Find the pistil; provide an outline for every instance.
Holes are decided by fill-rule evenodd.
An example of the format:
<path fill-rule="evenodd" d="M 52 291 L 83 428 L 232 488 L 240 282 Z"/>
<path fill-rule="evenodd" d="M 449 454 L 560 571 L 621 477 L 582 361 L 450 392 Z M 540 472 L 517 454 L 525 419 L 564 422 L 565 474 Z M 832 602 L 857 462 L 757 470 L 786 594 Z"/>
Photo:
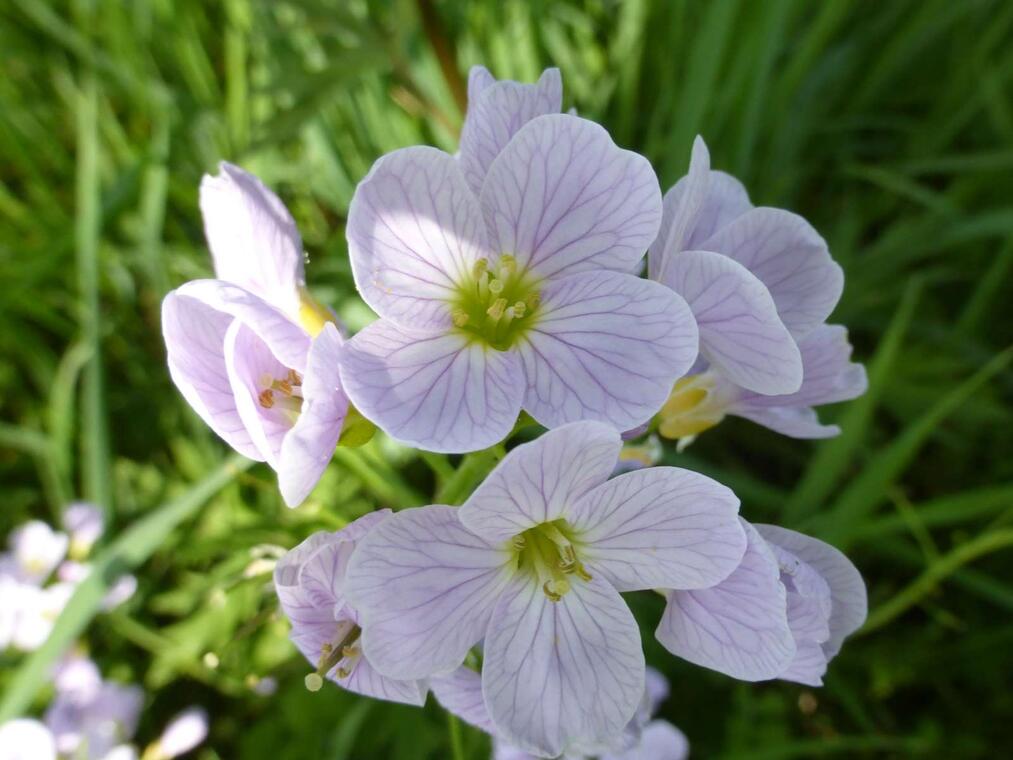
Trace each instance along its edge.
<path fill-rule="evenodd" d="M 348 620 L 338 624 L 338 632 L 333 642 L 325 643 L 322 647 L 317 669 L 305 677 L 305 686 L 310 691 L 316 692 L 322 687 L 324 678 L 333 670 L 339 679 L 347 678 L 350 674 L 360 653 L 358 642 L 361 631 L 359 627 Z"/>

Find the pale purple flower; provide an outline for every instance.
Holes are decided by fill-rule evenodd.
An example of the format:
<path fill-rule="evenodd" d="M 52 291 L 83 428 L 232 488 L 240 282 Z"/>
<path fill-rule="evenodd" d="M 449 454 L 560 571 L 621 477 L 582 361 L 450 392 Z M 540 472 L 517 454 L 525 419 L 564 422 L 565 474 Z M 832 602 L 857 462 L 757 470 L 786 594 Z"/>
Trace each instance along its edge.
<path fill-rule="evenodd" d="M 105 594 L 102 604 L 104 611 L 112 610 L 131 598 L 136 591 L 138 583 L 136 577 L 131 574 L 125 574 L 118 577 Z M 61 582 L 75 586 L 84 581 L 92 571 L 91 563 L 68 560 L 61 563 L 57 571 L 57 577 Z"/>
<path fill-rule="evenodd" d="M 25 718 L 19 718 L 0 724 L 0 760 L 57 760 L 56 748 L 53 736 L 43 723 L 37 720 Z"/>
<path fill-rule="evenodd" d="M 129 740 L 135 732 L 144 698 L 143 692 L 139 687 L 104 681 L 94 693 L 82 694 L 67 692 L 58 692 L 45 714 L 45 721 L 55 738 L 58 751 L 62 754 L 71 755 L 82 760 L 101 760 L 117 746 Z"/>
<path fill-rule="evenodd" d="M 197 707 L 191 707 L 181 713 L 171 720 L 154 746 L 150 751 L 150 756 L 159 760 L 171 760 L 192 750 L 201 744 L 207 737 L 209 725 L 208 716 L 204 709 Z"/>
<path fill-rule="evenodd" d="M 349 562 L 346 592 L 360 613 L 364 654 L 379 671 L 395 678 L 421 678 L 450 672 L 462 664 L 471 647 L 483 639 L 483 699 L 497 736 L 526 751 L 554 756 L 573 748 L 610 740 L 619 734 L 633 716 L 644 692 L 644 663 L 639 628 L 619 592 L 658 588 L 698 589 L 715 585 L 734 569 L 745 550 L 745 536 L 737 520 L 738 500 L 731 491 L 706 477 L 678 468 L 648 468 L 606 480 L 616 465 L 621 442 L 618 432 L 596 421 L 566 424 L 512 450 L 460 508 L 436 505 L 396 512 L 363 538 Z"/>
<path fill-rule="evenodd" d="M 44 583 L 66 555 L 69 541 L 67 534 L 55 531 L 47 524 L 39 520 L 32 520 L 20 526 L 11 533 L 8 539 L 12 562 L 7 562 L 7 572 L 12 573 L 22 581 L 38 585 Z"/>
<path fill-rule="evenodd" d="M 737 386 L 714 368 L 700 367 L 701 371 L 679 380 L 657 416 L 659 433 L 667 438 L 680 439 L 680 445 L 691 441 L 696 435 L 719 423 L 727 414 L 742 417 L 794 438 L 813 439 L 832 437 L 840 432 L 839 426 L 821 424 L 813 407 L 852 399 L 864 394 L 868 384 L 864 366 L 850 360 L 852 350 L 845 327 L 837 325 L 820 325 L 798 340 L 804 371 L 802 386 L 795 393 L 779 396 L 754 393 Z"/>
<path fill-rule="evenodd" d="M 636 712 L 620 735 L 600 746 L 585 749 L 572 748 L 562 756 L 567 760 L 584 760 L 592 756 L 605 760 L 684 760 L 688 755 L 688 743 L 681 731 L 664 720 L 651 720 L 661 702 L 667 698 L 669 691 L 668 683 L 662 674 L 648 666 L 645 671 L 645 691 Z M 435 696 L 444 708 L 469 724 L 493 736 L 493 760 L 535 760 L 538 756 L 517 748 L 496 736 L 494 726 L 485 707 L 479 673 L 463 665 L 450 674 L 433 678 L 430 683 Z"/>
<path fill-rule="evenodd" d="M 867 608 L 865 584 L 853 564 L 838 550 L 821 541 L 793 531 L 769 525 L 751 525 L 742 520 L 749 542 L 740 566 L 724 580 L 709 589 L 669 592 L 666 611 L 655 635 L 670 652 L 692 662 L 743 680 L 754 681 L 778 678 L 818 686 L 829 662 L 838 652 L 845 637 L 859 628 L 865 619 Z"/>
<path fill-rule="evenodd" d="M 42 589 L 28 584 L 22 584 L 10 590 L 10 594 L 4 597 L 4 602 L 14 610 L 14 624 L 11 643 L 15 648 L 24 651 L 33 651 L 41 646 L 49 636 L 57 619 L 72 596 L 76 586 L 70 583 L 59 582 Z"/>
<path fill-rule="evenodd" d="M 433 451 L 460 452 L 484 448 L 506 437 L 522 408 L 546 428 L 591 418 L 626 430 L 649 420 L 666 398 L 675 379 L 689 369 L 697 354 L 697 327 L 684 300 L 669 289 L 632 275 L 662 220 L 660 192 L 653 170 L 643 157 L 617 147 L 604 129 L 592 122 L 559 112 L 559 73 L 549 69 L 536 86 L 494 81 L 486 71 L 474 69 L 469 89 L 472 98 L 457 158 L 430 147 L 403 148 L 380 158 L 357 188 L 350 207 L 347 232 L 352 269 L 360 295 L 381 318 L 348 341 L 342 364 L 343 385 L 358 410 L 397 440 Z"/>
<path fill-rule="evenodd" d="M 81 703 L 94 699 L 103 684 L 100 672 L 96 664 L 89 658 L 77 652 L 73 652 L 63 657 L 54 668 L 53 674 L 55 687 L 57 692 L 69 697 L 76 703 Z"/>
<path fill-rule="evenodd" d="M 101 536 L 104 530 L 104 517 L 102 511 L 92 504 L 81 502 L 76 502 L 69 505 L 64 511 L 62 520 L 64 528 L 70 536 L 69 554 L 76 559 L 80 560 L 87 556 L 94 544 Z"/>
<path fill-rule="evenodd" d="M 275 586 L 283 611 L 291 624 L 290 638 L 317 671 L 307 677 L 307 686 L 316 690 L 321 686 L 320 678 L 325 677 L 350 691 L 377 698 L 417 705 L 424 704 L 427 687 L 420 679 L 391 679 L 379 674 L 361 649 L 359 613 L 346 597 L 346 567 L 355 545 L 390 514 L 390 509 L 366 514 L 341 530 L 333 533 L 321 532 L 313 534 L 278 561 L 274 573 Z"/>
<path fill-rule="evenodd" d="M 338 375 L 338 362 L 343 340 L 328 313 L 311 301 L 302 286 L 302 248 L 295 225 L 279 199 L 250 174 L 224 163 L 220 177 L 205 177 L 200 200 L 218 280 L 192 280 L 168 294 L 162 305 L 162 321 L 170 373 L 181 393 L 205 422 L 237 451 L 254 460 L 267 462 L 278 472 L 281 495 L 290 507 L 302 502 L 319 479 L 337 444 L 348 406 Z"/>

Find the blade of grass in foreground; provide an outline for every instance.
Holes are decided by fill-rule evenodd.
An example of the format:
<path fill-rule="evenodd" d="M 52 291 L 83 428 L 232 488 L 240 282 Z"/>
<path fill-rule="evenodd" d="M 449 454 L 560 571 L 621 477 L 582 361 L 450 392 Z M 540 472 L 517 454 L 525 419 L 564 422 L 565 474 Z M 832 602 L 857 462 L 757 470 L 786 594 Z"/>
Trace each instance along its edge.
<path fill-rule="evenodd" d="M 168 533 L 190 516 L 212 496 L 253 463 L 236 454 L 179 498 L 161 507 L 132 525 L 94 559 L 90 574 L 79 585 L 58 619 L 47 641 L 24 661 L 14 674 L 0 704 L 0 724 L 25 712 L 40 688 L 49 681 L 51 667 L 82 632 L 99 611 L 105 594 L 118 577 L 147 560 L 163 542 Z"/>

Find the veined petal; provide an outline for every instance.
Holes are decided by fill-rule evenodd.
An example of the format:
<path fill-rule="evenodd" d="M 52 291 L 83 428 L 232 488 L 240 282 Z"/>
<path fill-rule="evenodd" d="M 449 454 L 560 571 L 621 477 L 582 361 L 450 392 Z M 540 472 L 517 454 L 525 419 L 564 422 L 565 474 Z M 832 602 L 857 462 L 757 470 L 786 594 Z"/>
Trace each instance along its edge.
<path fill-rule="evenodd" d="M 797 644 L 797 651 L 793 660 L 777 677 L 782 680 L 786 680 L 814 687 L 823 686 L 823 676 L 826 672 L 828 664 L 828 657 L 819 643 L 809 640 L 799 640 Z"/>
<path fill-rule="evenodd" d="M 710 668 L 742 680 L 755 681 L 776 678 L 792 661 L 797 650 L 787 618 L 786 590 L 779 580 L 780 572 L 777 560 L 754 527 L 742 521 L 749 542 L 740 564 L 731 575 L 714 587 L 691 591 L 674 591 L 670 593 L 664 615 L 656 631 L 657 640 L 672 653 L 695 664 Z"/>
<path fill-rule="evenodd" d="M 827 543 L 794 531 L 771 525 L 759 524 L 755 527 L 767 541 L 776 544 L 796 556 L 820 574 L 830 587 L 832 608 L 829 622 L 830 638 L 822 647 L 828 658 L 834 657 L 839 651 L 844 638 L 859 628 L 865 621 L 867 613 L 867 597 L 865 584 L 859 572 L 851 561 L 841 552 Z"/>
<path fill-rule="evenodd" d="M 620 430 L 629 430 L 653 417 L 667 398 L 676 379 L 689 369 L 697 355 L 698 329 L 687 304 L 680 296 L 658 283 L 614 272 L 586 272 L 553 281 L 545 290 L 537 321 L 518 345 L 528 383 L 523 406 L 539 422 L 549 428 L 576 420 L 591 419 L 607 423 Z"/>
<path fill-rule="evenodd" d="M 741 182 L 731 175 L 719 170 L 711 170 L 709 174 L 707 193 L 692 230 L 683 243 L 687 249 L 699 249 L 702 242 L 735 219 L 749 211 L 753 208 L 747 191 Z"/>
<path fill-rule="evenodd" d="M 496 81 L 484 67 L 473 67 L 469 76 L 469 100 L 467 113 L 461 133 L 459 158 L 462 170 L 476 197 L 480 194 L 486 174 L 494 160 L 520 128 L 537 116 L 560 113 L 562 97 L 562 80 L 557 68 L 546 69 L 535 85 L 523 84 L 511 81 Z"/>
<path fill-rule="evenodd" d="M 370 697 L 417 706 L 425 705 L 428 688 L 425 680 L 402 680 L 389 678 L 379 673 L 365 657 L 360 656 L 356 660 L 348 677 L 342 678 L 333 675 L 333 680 L 347 690 Z"/>
<path fill-rule="evenodd" d="M 218 176 L 203 175 L 200 187 L 200 207 L 217 278 L 241 286 L 290 315 L 297 316 L 299 309 L 299 287 L 304 284 L 303 247 L 295 222 L 280 199 L 254 175 L 226 162 L 221 162 Z"/>
<path fill-rule="evenodd" d="M 304 374 L 311 341 L 310 336 L 284 313 L 256 295 L 238 286 L 218 280 L 193 280 L 179 287 L 175 292 L 182 296 L 187 296 L 203 302 L 208 306 L 221 312 L 231 315 L 248 326 L 263 341 L 282 364 Z"/>
<path fill-rule="evenodd" d="M 799 338 L 824 322 L 836 306 L 843 289 L 843 271 L 831 257 L 825 241 L 808 222 L 800 216 L 780 209 L 759 207 L 752 209 L 718 230 L 709 238 L 698 245 L 700 249 L 721 253 L 731 257 L 746 267 L 766 285 L 777 307 L 780 318 L 794 337 Z"/>
<path fill-rule="evenodd" d="M 490 621 L 485 643 L 482 680 L 485 701 L 498 734 L 520 749 L 555 758 L 573 744 L 603 743 L 621 734 L 644 694 L 644 659 L 637 624 L 622 598 L 603 578 L 576 582 L 559 602 L 551 602 L 532 578 L 518 575 L 504 591 Z"/>
<path fill-rule="evenodd" d="M 484 701 L 480 674 L 464 665 L 448 674 L 435 676 L 430 679 L 430 686 L 441 706 L 465 722 L 489 734 L 494 734 L 495 730 L 487 711 Z"/>
<path fill-rule="evenodd" d="M 259 395 L 263 388 L 261 379 L 266 377 L 281 378 L 287 376 L 288 368 L 277 359 L 266 344 L 252 330 L 239 320 L 235 320 L 226 332 L 224 346 L 226 367 L 240 417 L 262 456 L 273 468 L 277 469 L 283 437 L 293 427 L 294 421 L 287 412 L 279 408 L 265 408 L 259 401 Z"/>
<path fill-rule="evenodd" d="M 459 520 L 456 508 L 436 505 L 397 512 L 369 533 L 358 545 L 348 566 L 346 593 L 362 619 L 364 656 L 385 676 L 403 679 L 423 678 L 460 667 L 469 649 L 483 637 L 496 600 L 510 575 L 508 554 L 466 530 Z"/>
<path fill-rule="evenodd" d="M 664 195 L 662 221 L 658 236 L 649 249 L 649 277 L 660 282 L 674 261 L 665 262 L 687 248 L 687 239 L 693 231 L 702 206 L 707 196 L 710 174 L 710 162 L 709 153 L 702 137 L 697 136 L 693 143 L 689 172 Z"/>
<path fill-rule="evenodd" d="M 615 753 L 609 753 L 601 756 L 601 760 L 686 760 L 689 756 L 689 747 L 688 740 L 682 732 L 669 722 L 662 720 L 656 720 L 651 722 L 644 728 L 638 744 L 625 752 Z"/>
<path fill-rule="evenodd" d="M 189 404 L 211 429 L 237 451 L 250 459 L 263 461 L 264 457 L 250 436 L 239 414 L 225 364 L 224 351 L 225 335 L 234 317 L 209 307 L 201 301 L 172 291 L 164 299 L 162 305 L 162 328 L 167 350 L 169 371 L 175 384 Z"/>
<path fill-rule="evenodd" d="M 413 147 L 394 151 L 379 159 L 356 189 L 349 210 L 347 234 L 351 264 L 357 288 L 367 304 L 382 316 L 406 327 L 423 328 L 448 327 L 451 323 L 450 306 L 457 284 L 469 277 L 477 259 L 489 256 L 479 203 L 469 188 L 453 156 L 430 147 Z"/>
<path fill-rule="evenodd" d="M 344 346 L 341 367 L 342 386 L 357 409 L 391 436 L 409 445 L 437 452 L 464 452 L 485 448 L 502 440 L 512 428 L 519 413 L 524 392 L 524 382 L 519 360 L 514 353 L 493 350 L 454 332 L 424 332 L 405 329 L 381 319 L 361 331 Z"/>
<path fill-rule="evenodd" d="M 697 589 L 712 586 L 728 576 L 740 562 L 746 547 L 746 539 L 737 517 L 739 500 L 730 489 L 703 475 L 675 467 L 653 467 L 619 475 L 600 486 L 574 504 L 566 516 L 579 545 L 579 554 L 591 575 L 601 574 L 621 592 L 657 588 Z"/>
<path fill-rule="evenodd" d="M 662 281 L 687 301 L 697 322 L 700 333 L 700 354 L 716 369 L 735 384 L 757 393 L 784 394 L 796 392 L 803 382 L 803 367 L 799 347 L 781 320 L 773 300 L 765 285 L 744 266 L 724 255 L 707 251 L 682 251 L 666 264 Z"/>
<path fill-rule="evenodd" d="M 638 154 L 618 148 L 603 128 L 587 120 L 567 114 L 540 116 L 521 128 L 489 168 L 480 198 L 493 249 L 514 255 L 521 270 L 527 269 L 537 278 L 549 278 L 591 270 L 632 271 L 657 233 L 661 217 L 661 197 L 657 179 L 648 161 Z"/>
<path fill-rule="evenodd" d="M 282 441 L 278 465 L 279 487 L 286 504 L 291 507 L 298 506 L 310 493 L 329 463 L 340 435 L 349 402 L 341 388 L 339 368 L 342 339 L 334 323 L 327 323 L 315 339 L 311 347 L 302 386 L 304 396 L 300 413 L 294 425 Z"/>
<path fill-rule="evenodd" d="M 615 466 L 622 444 L 618 433 L 612 427 L 596 422 L 574 422 L 549 431 L 533 441 L 521 445 L 512 450 L 475 491 L 459 511 L 461 522 L 471 531 L 492 542 L 502 541 L 535 525 L 567 516 L 570 506 L 608 478 Z"/>
<path fill-rule="evenodd" d="M 731 414 L 747 419 L 784 435 L 800 439 L 822 439 L 837 436 L 841 431 L 839 426 L 821 424 L 815 411 L 810 407 L 785 406 L 781 407 L 756 407 L 740 405 L 734 405 L 727 410 Z"/>

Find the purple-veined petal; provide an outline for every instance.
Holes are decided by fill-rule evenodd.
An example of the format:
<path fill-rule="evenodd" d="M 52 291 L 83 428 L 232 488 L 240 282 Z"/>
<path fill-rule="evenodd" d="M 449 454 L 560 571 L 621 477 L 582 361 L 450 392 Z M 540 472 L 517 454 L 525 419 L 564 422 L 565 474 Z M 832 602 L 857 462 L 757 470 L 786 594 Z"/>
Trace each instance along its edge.
<path fill-rule="evenodd" d="M 656 638 L 668 651 L 695 664 L 713 669 L 735 678 L 752 681 L 776 678 L 792 661 L 796 648 L 787 617 L 786 590 L 779 580 L 780 572 L 777 560 L 756 529 L 743 520 L 742 525 L 748 537 L 748 546 L 739 567 L 727 578 L 712 588 L 690 591 L 674 591 L 670 593 L 663 617 L 656 631 Z"/>
<path fill-rule="evenodd" d="M 349 675 L 344 678 L 333 676 L 333 680 L 347 690 L 367 696 L 390 701 L 420 706 L 425 704 L 428 689 L 425 680 L 402 680 L 389 678 L 379 673 L 364 656 L 356 659 Z"/>
<path fill-rule="evenodd" d="M 624 752 L 603 754 L 600 760 L 686 760 L 689 755 L 689 747 L 688 740 L 682 732 L 669 722 L 662 720 L 656 720 L 649 723 L 644 729 L 637 745 Z"/>
<path fill-rule="evenodd" d="M 797 643 L 797 652 L 790 664 L 777 676 L 780 679 L 815 687 L 823 686 L 822 678 L 827 669 L 828 658 L 823 648 L 819 643 L 809 640 L 802 640 Z"/>
<path fill-rule="evenodd" d="M 368 305 L 381 316 L 408 327 L 419 328 L 448 327 L 451 323 L 449 302 L 455 298 L 457 285 L 470 276 L 476 260 L 488 256 L 485 231 L 478 202 L 469 188 L 454 158 L 438 149 L 420 146 L 397 150 L 379 159 L 356 189 L 349 210 L 347 234 L 351 264 L 357 288 Z"/>
<path fill-rule="evenodd" d="M 413 446 L 437 452 L 464 452 L 485 448 L 502 440 L 512 428 L 519 413 L 524 392 L 524 381 L 519 359 L 513 352 L 501 352 L 483 346 L 456 332 L 424 332 L 405 329 L 381 319 L 361 331 L 344 346 L 341 367 L 342 384 L 350 400 L 361 413 L 394 438 Z"/>
<path fill-rule="evenodd" d="M 342 339 L 334 323 L 327 323 L 314 340 L 310 350 L 306 373 L 302 381 L 303 402 L 299 416 L 295 424 L 284 438 L 281 445 L 278 469 L 279 487 L 286 504 L 291 507 L 298 506 L 310 493 L 330 461 L 339 438 L 348 406 L 348 400 L 341 388 L 339 363 Z"/>
<path fill-rule="evenodd" d="M 264 457 L 252 440 L 239 414 L 226 368 L 224 354 L 225 335 L 233 319 L 230 315 L 218 311 L 197 300 L 172 291 L 166 296 L 162 304 L 162 326 L 167 352 L 170 375 L 178 389 L 193 409 L 211 429 L 237 451 L 250 459 L 263 461 Z"/>
<path fill-rule="evenodd" d="M 254 175 L 226 162 L 221 162 L 218 176 L 203 175 L 200 187 L 200 207 L 217 278 L 240 286 L 291 315 L 299 315 L 299 289 L 304 283 L 303 250 L 301 240 L 294 221 L 279 198 Z"/>
<path fill-rule="evenodd" d="M 747 191 L 740 181 L 731 175 L 719 170 L 713 170 L 709 172 L 707 195 L 701 207 L 692 230 L 684 242 L 685 248 L 700 249 L 700 244 L 714 233 L 753 208 Z"/>
<path fill-rule="evenodd" d="M 218 280 L 195 280 L 183 284 L 175 292 L 182 296 L 194 298 L 219 311 L 231 315 L 248 326 L 263 341 L 282 364 L 304 374 L 311 341 L 310 337 L 301 326 L 291 320 L 286 314 L 254 294 L 238 286 Z"/>
<path fill-rule="evenodd" d="M 523 84 L 511 81 L 496 81 L 487 70 L 481 67 L 473 67 L 469 76 L 469 100 L 467 113 L 461 133 L 459 158 L 464 175 L 476 196 L 480 194 L 486 174 L 494 160 L 520 128 L 537 116 L 560 113 L 562 97 L 562 82 L 558 68 L 549 68 L 544 71 L 536 84 Z"/>
<path fill-rule="evenodd" d="M 577 580 L 559 602 L 550 601 L 532 577 L 518 574 L 503 593 L 489 623 L 485 643 L 482 679 L 485 701 L 498 735 L 520 749 L 555 758 L 571 745 L 607 742 L 621 734 L 644 694 L 644 660 L 637 623 L 620 595 L 600 577 L 587 582 Z"/>
<path fill-rule="evenodd" d="M 493 250 L 515 255 L 520 270 L 528 270 L 537 278 L 550 278 L 583 271 L 604 269 L 631 272 L 657 234 L 661 216 L 661 194 L 655 174 L 647 160 L 635 153 L 618 148 L 601 126 L 578 117 L 561 114 L 540 116 L 521 128 L 490 167 L 480 196 Z"/>
<path fill-rule="evenodd" d="M 247 430 L 262 456 L 273 468 L 277 469 L 282 440 L 295 423 L 291 413 L 281 408 L 266 408 L 259 402 L 259 395 L 264 388 L 263 378 L 286 378 L 289 369 L 277 359 L 266 344 L 252 330 L 239 320 L 235 320 L 226 333 L 224 346 L 226 366 L 239 414 Z"/>
<path fill-rule="evenodd" d="M 741 561 L 747 541 L 737 517 L 739 501 L 732 491 L 708 477 L 683 469 L 671 467 L 653 467 L 619 475 L 595 489 L 572 506 L 567 516 L 579 547 L 579 557 L 592 575 L 601 574 L 620 592 L 658 588 L 698 589 L 712 586 L 728 576 Z"/>
<path fill-rule="evenodd" d="M 348 566 L 346 593 L 362 619 L 363 651 L 369 660 L 381 673 L 398 679 L 423 678 L 460 667 L 469 649 L 483 637 L 496 600 L 510 576 L 510 554 L 493 546 L 466 530 L 458 519 L 457 508 L 435 505 L 398 512 L 370 532 L 358 545 Z"/>
<path fill-rule="evenodd" d="M 822 439 L 836 436 L 841 432 L 839 426 L 821 424 L 816 413 L 811 407 L 749 407 L 736 405 L 729 408 L 728 413 L 747 419 L 784 435 L 800 439 Z"/>
<path fill-rule="evenodd" d="M 680 296 L 658 283 L 614 272 L 586 272 L 553 281 L 542 293 L 543 300 L 536 321 L 518 345 L 527 381 L 524 408 L 540 423 L 549 428 L 577 420 L 588 419 L 607 423 L 620 430 L 628 430 L 652 418 L 667 398 L 676 379 L 687 371 L 697 356 L 698 330 L 688 306 Z"/>
<path fill-rule="evenodd" d="M 686 241 L 693 230 L 701 208 L 707 196 L 710 173 L 710 163 L 709 154 L 702 138 L 698 135 L 694 140 L 688 174 L 684 177 L 664 195 L 662 221 L 658 236 L 649 249 L 649 275 L 652 279 L 662 281 L 668 269 L 674 262 L 674 257 L 687 248 Z"/>
<path fill-rule="evenodd" d="M 615 466 L 621 446 L 620 436 L 612 427 L 596 422 L 577 422 L 562 426 L 513 449 L 474 492 L 460 510 L 460 519 L 467 529 L 491 542 L 499 542 L 518 534 L 535 525 L 564 517 L 572 504 L 607 479 Z"/>
<path fill-rule="evenodd" d="M 465 722 L 489 734 L 494 734 L 495 730 L 487 711 L 484 701 L 480 674 L 464 665 L 447 674 L 434 676 L 430 680 L 430 687 L 441 706 Z"/>
<path fill-rule="evenodd" d="M 858 397 L 866 391 L 868 384 L 865 368 L 862 364 L 850 361 L 852 350 L 848 337 L 847 329 L 839 325 L 820 325 L 800 339 L 798 343 L 803 367 L 803 378 L 801 386 L 797 392 L 782 396 L 768 396 L 744 393 L 737 404 L 737 408 L 752 409 L 792 406 L 815 406 L 848 400 Z"/>
<path fill-rule="evenodd" d="M 830 255 L 825 241 L 805 219 L 785 210 L 761 207 L 752 209 L 718 230 L 710 237 L 699 244 L 700 249 L 721 253 L 731 257 L 746 267 L 766 285 L 776 305 L 782 321 L 795 338 L 799 338 L 824 322 L 836 306 L 843 289 L 843 272 Z"/>
<path fill-rule="evenodd" d="M 771 525 L 759 524 L 755 527 L 767 541 L 775 544 L 793 554 L 820 574 L 829 586 L 831 594 L 830 639 L 822 646 L 828 658 L 834 657 L 839 651 L 844 638 L 859 628 L 864 623 L 867 613 L 867 597 L 865 584 L 859 572 L 851 561 L 841 552 L 827 543 L 791 530 Z"/>
<path fill-rule="evenodd" d="M 799 390 L 803 380 L 803 366 L 799 347 L 781 320 L 773 300 L 765 285 L 745 267 L 727 256 L 707 251 L 683 251 L 666 263 L 662 281 L 687 301 L 698 324 L 700 335 L 700 354 L 718 371 L 735 384 L 754 392 L 768 394 L 788 394 Z"/>

